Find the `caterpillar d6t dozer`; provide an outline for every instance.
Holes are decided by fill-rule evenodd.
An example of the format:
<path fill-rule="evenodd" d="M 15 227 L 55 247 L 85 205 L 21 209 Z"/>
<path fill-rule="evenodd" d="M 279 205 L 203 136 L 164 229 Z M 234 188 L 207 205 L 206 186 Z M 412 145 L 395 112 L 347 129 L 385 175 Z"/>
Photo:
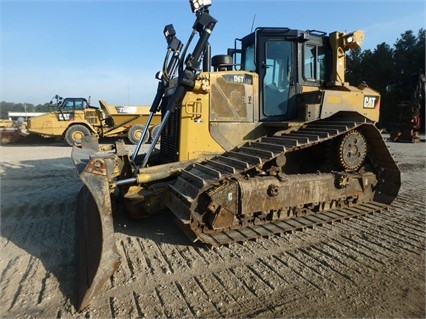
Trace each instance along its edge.
<path fill-rule="evenodd" d="M 216 246 L 263 237 L 381 211 L 387 208 L 397 195 L 400 187 L 400 172 L 375 123 L 379 117 L 380 94 L 367 86 L 354 87 L 345 81 L 345 51 L 358 48 L 363 38 L 363 31 L 348 33 L 293 30 L 289 28 L 257 28 L 253 33 L 235 40 L 234 46 L 225 54 L 211 57 L 209 40 L 217 21 L 209 14 L 210 2 L 189 1 L 196 17 L 191 35 L 185 45 L 177 38 L 172 24 L 164 28 L 167 47 L 163 70 L 157 74 L 158 90 L 151 107 L 151 115 L 161 110 L 162 122 L 145 154 L 140 153 L 140 142 L 132 153 L 127 151 L 119 140 L 106 151 L 100 153 L 96 143 L 83 143 L 83 148 L 73 148 L 73 158 L 84 185 L 78 196 L 77 225 L 79 250 L 78 263 L 80 278 L 80 309 L 86 308 L 94 294 L 118 267 L 118 256 L 115 245 L 112 214 L 114 198 L 119 197 L 128 215 L 135 218 L 151 216 L 167 208 L 174 213 L 183 231 L 193 240 Z M 160 150 L 156 149 L 156 143 L 161 137 Z M 149 127 L 150 116 L 145 127 Z"/>

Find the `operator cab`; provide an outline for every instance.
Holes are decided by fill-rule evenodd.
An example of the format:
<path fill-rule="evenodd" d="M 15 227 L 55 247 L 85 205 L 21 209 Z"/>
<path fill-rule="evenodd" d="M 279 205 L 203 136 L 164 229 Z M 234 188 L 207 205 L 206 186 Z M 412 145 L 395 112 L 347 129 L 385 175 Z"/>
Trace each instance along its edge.
<path fill-rule="evenodd" d="M 60 107 L 62 110 L 63 111 L 68 111 L 83 110 L 87 108 L 89 106 L 87 100 L 84 98 L 65 98 L 61 104 Z"/>
<path fill-rule="evenodd" d="M 229 50 L 233 53 L 240 54 L 240 60 L 241 70 L 255 72 L 259 75 L 259 86 L 260 90 L 259 99 L 260 111 L 259 118 L 263 121 L 282 121 L 296 119 L 298 108 L 297 97 L 304 87 L 314 87 L 319 88 L 329 81 L 331 65 L 331 48 L 325 32 L 292 30 L 288 28 L 257 28 L 254 32 L 239 40 L 241 44 L 241 50 Z"/>

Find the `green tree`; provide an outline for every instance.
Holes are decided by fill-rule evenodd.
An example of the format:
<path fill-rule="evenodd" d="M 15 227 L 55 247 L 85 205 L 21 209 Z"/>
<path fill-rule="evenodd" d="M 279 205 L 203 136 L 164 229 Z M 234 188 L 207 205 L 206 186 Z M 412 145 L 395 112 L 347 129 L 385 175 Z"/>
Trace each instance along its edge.
<path fill-rule="evenodd" d="M 35 105 L 30 103 L 15 103 L 3 101 L 1 102 L 0 103 L 0 118 L 3 119 L 8 119 L 9 117 L 9 112 L 49 112 L 53 110 L 52 106 L 48 103 Z"/>

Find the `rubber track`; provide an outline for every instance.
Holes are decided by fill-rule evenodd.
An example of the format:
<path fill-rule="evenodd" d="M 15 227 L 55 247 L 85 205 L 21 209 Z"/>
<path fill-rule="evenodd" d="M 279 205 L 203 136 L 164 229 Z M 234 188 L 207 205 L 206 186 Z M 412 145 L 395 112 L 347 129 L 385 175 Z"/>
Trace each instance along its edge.
<path fill-rule="evenodd" d="M 374 126 L 373 122 L 367 120 L 361 121 L 347 121 L 326 119 L 305 124 L 299 130 L 272 137 L 263 137 L 255 141 L 248 142 L 236 150 L 232 151 L 197 164 L 189 166 L 182 172 L 175 183 L 170 186 L 172 190 L 172 197 L 171 206 L 179 207 L 173 211 L 182 224 L 184 231 L 190 222 L 189 215 L 192 214 L 195 219 L 202 220 L 194 210 L 199 195 L 224 179 L 236 174 L 242 174 L 256 167 L 261 167 L 266 163 L 274 159 L 280 155 L 306 148 L 335 138 L 363 125 Z M 388 205 L 377 202 L 372 202 L 354 207 L 331 211 L 303 217 L 272 221 L 259 225 L 254 225 L 247 227 L 207 234 L 197 231 L 197 239 L 215 246 L 257 238 L 296 230 L 377 212 L 386 209 Z M 373 147 L 381 153 L 388 151 L 379 133 L 381 141 L 369 140 Z M 379 162 L 373 163 L 379 167 L 388 165 L 391 170 L 396 164 L 385 156 L 383 162 L 381 160 L 382 156 L 378 156 Z M 191 231 L 187 232 L 189 236 Z"/>

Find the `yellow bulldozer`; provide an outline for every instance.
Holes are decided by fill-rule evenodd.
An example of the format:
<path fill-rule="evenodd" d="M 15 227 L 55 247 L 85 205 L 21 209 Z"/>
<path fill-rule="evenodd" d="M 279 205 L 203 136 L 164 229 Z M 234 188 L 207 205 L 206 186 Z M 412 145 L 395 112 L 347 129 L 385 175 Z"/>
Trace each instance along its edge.
<path fill-rule="evenodd" d="M 160 110 L 162 120 L 150 146 L 142 154 L 139 142 L 133 152 L 128 152 L 120 140 L 101 153 L 96 145 L 73 149 L 72 157 L 84 185 L 78 195 L 76 218 L 78 237 L 79 309 L 84 309 L 96 292 L 118 267 L 119 261 L 114 239 L 113 214 L 114 201 L 119 197 L 129 217 L 144 218 L 168 209 L 172 211 L 182 229 L 191 240 L 217 246 L 283 233 L 385 210 L 397 196 L 400 186 L 400 171 L 375 124 L 379 118 L 380 94 L 366 85 L 353 86 L 345 81 L 345 51 L 358 48 L 363 40 L 363 31 L 349 33 L 335 32 L 329 34 L 314 30 L 301 31 L 285 27 L 260 27 L 250 34 L 238 39 L 226 54 L 211 57 L 209 39 L 217 22 L 210 14 L 211 1 L 190 1 L 195 18 L 191 35 L 185 45 L 177 38 L 173 25 L 167 25 L 164 29 L 167 47 L 163 70 L 157 74 L 158 86 L 145 127 L 149 126 L 152 115 Z M 160 151 L 154 145 L 161 138 Z"/>

